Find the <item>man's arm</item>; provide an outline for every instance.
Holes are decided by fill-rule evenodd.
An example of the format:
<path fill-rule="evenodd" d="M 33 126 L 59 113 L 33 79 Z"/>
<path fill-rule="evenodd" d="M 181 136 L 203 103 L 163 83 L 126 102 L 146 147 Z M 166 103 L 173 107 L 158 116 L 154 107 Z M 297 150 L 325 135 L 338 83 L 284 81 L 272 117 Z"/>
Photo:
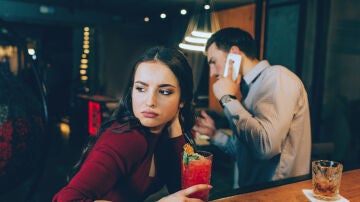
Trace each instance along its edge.
<path fill-rule="evenodd" d="M 281 145 L 288 133 L 291 124 L 298 98 L 300 94 L 300 84 L 298 80 L 285 72 L 267 72 L 268 75 L 265 76 L 261 84 L 260 88 L 253 90 L 257 90 L 254 100 L 250 107 L 252 111 L 251 114 L 238 100 L 233 100 L 225 105 L 225 114 L 234 133 L 238 136 L 240 141 L 243 142 L 249 146 L 257 157 L 263 159 L 269 159 L 281 152 Z M 273 69 L 272 71 L 281 71 L 278 69 Z"/>

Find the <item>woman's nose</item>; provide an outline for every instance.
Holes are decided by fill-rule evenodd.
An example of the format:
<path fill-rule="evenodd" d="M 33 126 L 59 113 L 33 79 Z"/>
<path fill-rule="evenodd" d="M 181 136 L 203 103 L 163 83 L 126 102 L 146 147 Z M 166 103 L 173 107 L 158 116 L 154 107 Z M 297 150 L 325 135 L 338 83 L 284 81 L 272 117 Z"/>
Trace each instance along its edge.
<path fill-rule="evenodd" d="M 153 93 L 149 93 L 147 96 L 146 104 L 147 106 L 152 108 L 156 106 L 156 95 Z"/>

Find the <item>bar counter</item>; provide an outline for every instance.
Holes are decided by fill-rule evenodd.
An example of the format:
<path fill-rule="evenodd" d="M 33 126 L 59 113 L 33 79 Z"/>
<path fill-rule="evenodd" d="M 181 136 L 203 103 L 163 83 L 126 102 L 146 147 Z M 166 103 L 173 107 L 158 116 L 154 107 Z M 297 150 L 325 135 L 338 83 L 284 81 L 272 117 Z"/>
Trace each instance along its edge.
<path fill-rule="evenodd" d="M 235 195 L 214 200 L 211 202 L 218 202 L 253 201 L 251 202 L 258 201 L 296 201 L 309 201 L 302 191 L 304 189 L 312 189 L 312 184 L 311 179 L 279 186 L 257 191 Z M 350 201 L 360 201 L 360 169 L 356 169 L 354 170 L 346 171 L 343 173 L 340 188 L 340 195 L 344 197 Z"/>

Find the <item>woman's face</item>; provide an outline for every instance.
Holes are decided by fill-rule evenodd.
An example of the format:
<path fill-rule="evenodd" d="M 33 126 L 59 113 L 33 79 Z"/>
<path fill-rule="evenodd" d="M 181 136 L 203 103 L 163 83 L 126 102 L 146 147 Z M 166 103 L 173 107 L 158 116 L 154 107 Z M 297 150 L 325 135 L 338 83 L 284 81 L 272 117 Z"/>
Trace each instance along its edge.
<path fill-rule="evenodd" d="M 180 98 L 180 87 L 177 78 L 169 68 L 164 63 L 151 61 L 152 62 L 144 62 L 139 64 L 135 73 L 132 94 L 132 105 L 135 116 L 139 119 L 142 125 L 149 128 L 152 133 L 160 133 L 166 124 L 176 116 L 179 108 Z"/>

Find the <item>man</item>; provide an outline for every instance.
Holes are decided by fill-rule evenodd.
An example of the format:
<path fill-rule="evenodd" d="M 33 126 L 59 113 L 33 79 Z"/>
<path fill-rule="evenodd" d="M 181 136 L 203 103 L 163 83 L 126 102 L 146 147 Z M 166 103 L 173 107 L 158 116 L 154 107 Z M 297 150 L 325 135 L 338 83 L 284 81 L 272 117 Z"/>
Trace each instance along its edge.
<path fill-rule="evenodd" d="M 257 59 L 255 42 L 250 34 L 238 28 L 225 28 L 213 34 L 206 44 L 207 59 L 210 66 L 210 75 L 219 79 L 211 86 L 214 94 L 224 108 L 224 112 L 234 134 L 229 135 L 215 128 L 214 120 L 204 111 L 200 112 L 202 117 L 198 117 L 194 130 L 210 137 L 211 143 L 217 146 L 225 152 L 234 157 L 235 163 L 234 188 L 297 176 L 308 174 L 310 167 L 311 143 L 311 135 L 310 118 L 307 93 L 300 79 L 293 73 L 283 66 L 271 66 L 267 60 L 261 61 Z M 232 80 L 232 62 L 228 63 L 230 67 L 228 75 L 223 78 L 223 74 L 227 56 L 230 52 L 241 55 L 242 60 L 239 74 L 235 81 Z"/>

